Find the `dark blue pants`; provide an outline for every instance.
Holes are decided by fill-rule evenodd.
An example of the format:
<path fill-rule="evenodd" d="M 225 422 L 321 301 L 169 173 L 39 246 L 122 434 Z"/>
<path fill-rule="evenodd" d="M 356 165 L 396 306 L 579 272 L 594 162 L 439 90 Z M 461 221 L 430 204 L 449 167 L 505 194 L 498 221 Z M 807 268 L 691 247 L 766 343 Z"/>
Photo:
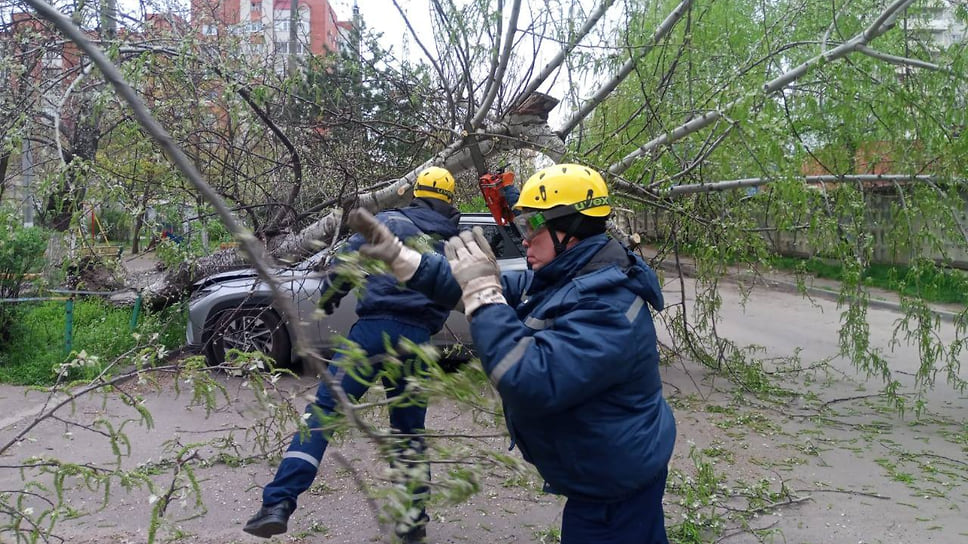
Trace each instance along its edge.
<path fill-rule="evenodd" d="M 311 486 L 328 443 L 316 413 L 332 414 L 337 403 L 324 383 L 319 384 L 314 403 L 308 405 L 306 409 L 308 427 L 313 430 L 307 435 L 296 433 L 272 481 L 263 489 L 263 505 L 272 505 L 285 500 L 296 501 L 297 497 Z M 394 320 L 358 320 L 348 333 L 348 339 L 360 345 L 370 357 L 385 353 L 384 334 L 388 335 L 391 346 L 395 346 L 402 337 L 419 344 L 429 342 L 430 334 L 428 330 L 394 321 Z M 424 430 L 426 403 L 419 399 L 404 403 L 405 407 L 390 407 L 389 412 L 390 424 L 394 431 L 405 434 L 419 434 Z M 351 400 L 355 401 L 364 395 L 382 365 L 378 363 L 354 377 L 350 372 L 345 373 L 336 365 L 330 365 L 329 370 L 334 377 L 342 375 L 340 385 Z M 399 446 L 402 451 L 408 450 L 417 457 L 423 452 L 423 440 L 418 438 L 409 440 Z M 384 383 L 389 398 L 397 397 L 404 392 L 405 382 L 390 383 L 385 378 Z M 415 501 L 422 510 L 425 497 L 428 491 L 425 486 L 418 486 L 414 489 Z M 408 362 L 407 366 L 412 368 L 413 362 Z M 420 517 L 425 520 L 427 516 L 422 513 Z M 429 465 L 424 464 L 427 468 L 429 478 Z M 342 357 L 337 353 L 336 360 Z"/>
<path fill-rule="evenodd" d="M 589 502 L 569 498 L 566 503 L 563 515 L 561 544 L 669 544 L 666 534 L 662 502 L 666 481 L 667 471 L 663 471 L 655 482 L 637 494 L 622 501 L 609 503 Z"/>

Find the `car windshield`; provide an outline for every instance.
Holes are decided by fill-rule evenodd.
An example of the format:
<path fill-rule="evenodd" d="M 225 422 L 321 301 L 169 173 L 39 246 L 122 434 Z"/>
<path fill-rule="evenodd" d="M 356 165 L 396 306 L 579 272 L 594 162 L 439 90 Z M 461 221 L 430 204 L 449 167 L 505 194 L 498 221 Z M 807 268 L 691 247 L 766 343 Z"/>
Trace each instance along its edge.
<path fill-rule="evenodd" d="M 504 259 L 521 258 L 525 256 L 525 251 L 521 244 L 522 239 L 515 228 L 507 228 L 506 231 L 513 244 L 506 244 L 504 235 L 500 232 L 500 228 L 494 224 L 472 225 L 479 226 L 483 229 L 484 236 L 490 245 L 495 255 L 499 259 Z M 471 225 L 462 226 L 462 230 L 471 229 Z"/>

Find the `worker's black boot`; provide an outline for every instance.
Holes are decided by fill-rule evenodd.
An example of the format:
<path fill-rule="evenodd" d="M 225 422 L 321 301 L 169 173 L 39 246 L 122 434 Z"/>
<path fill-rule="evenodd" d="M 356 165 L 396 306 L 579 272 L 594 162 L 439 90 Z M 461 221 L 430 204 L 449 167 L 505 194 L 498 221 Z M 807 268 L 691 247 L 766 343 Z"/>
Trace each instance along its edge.
<path fill-rule="evenodd" d="M 397 535 L 399 539 L 400 544 L 426 544 L 426 524 L 421 524 L 409 530 L 408 532 Z"/>
<path fill-rule="evenodd" d="M 277 504 L 268 506 L 262 506 L 257 514 L 250 519 L 246 524 L 243 529 L 247 533 L 264 538 L 268 538 L 274 535 L 285 533 L 287 530 L 287 523 L 289 518 L 295 509 L 295 503 L 292 501 L 283 501 Z"/>

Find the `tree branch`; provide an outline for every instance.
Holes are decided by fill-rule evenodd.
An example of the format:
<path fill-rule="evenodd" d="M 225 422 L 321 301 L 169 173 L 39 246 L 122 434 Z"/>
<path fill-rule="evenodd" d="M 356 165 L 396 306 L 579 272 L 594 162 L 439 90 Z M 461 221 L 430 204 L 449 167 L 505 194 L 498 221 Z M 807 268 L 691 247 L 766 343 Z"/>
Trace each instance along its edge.
<path fill-rule="evenodd" d="M 863 174 L 861 175 L 822 175 L 804 176 L 803 181 L 807 184 L 820 184 L 838 182 L 933 182 L 936 178 L 932 175 L 904 174 Z M 674 186 L 663 193 L 668 196 L 679 196 L 690 194 L 716 192 L 768 184 L 779 180 L 775 178 L 765 177 L 745 178 L 711 183 L 682 185 Z"/>
<path fill-rule="evenodd" d="M 936 64 L 924 61 L 882 53 L 865 45 L 857 46 L 856 51 L 876 59 L 881 60 L 896 65 L 902 65 L 911 66 L 950 73 L 957 76 L 958 75 L 947 68 L 942 67 Z"/>
<path fill-rule="evenodd" d="M 871 25 L 850 40 L 831 50 L 823 52 L 761 86 L 764 97 L 771 95 L 784 88 L 801 77 L 817 65 L 844 57 L 889 30 L 898 12 L 906 8 L 913 0 L 896 0 L 892 5 L 885 9 Z M 609 167 L 608 172 L 613 176 L 622 174 L 638 159 L 647 155 L 660 146 L 669 144 L 710 125 L 723 117 L 723 111 L 727 111 L 740 103 L 742 99 L 737 99 L 716 110 L 710 111 L 677 127 L 671 131 L 661 135 L 648 142 Z"/>
<path fill-rule="evenodd" d="M 563 137 L 568 134 L 613 92 L 615 88 L 631 74 L 640 60 L 646 55 L 651 52 L 656 45 L 667 36 L 688 10 L 692 0 L 682 0 L 678 6 L 674 9 L 658 27 L 646 44 L 641 48 L 625 62 L 617 74 L 599 88 L 591 98 L 585 102 L 581 108 L 559 128 L 555 131 Z"/>
<path fill-rule="evenodd" d="M 527 97 L 539 88 L 562 63 L 567 56 L 572 52 L 580 41 L 593 29 L 604 14 L 611 6 L 615 0 L 603 0 L 595 10 L 590 14 L 588 19 L 571 40 L 549 61 L 538 75 L 534 77 L 522 91 L 520 97 Z"/>
<path fill-rule="evenodd" d="M 507 69 L 514 43 L 514 37 L 521 4 L 520 0 L 514 0 L 508 25 L 507 35 L 503 37 L 504 46 L 499 59 L 495 59 L 495 65 L 492 69 L 485 92 L 485 97 L 481 104 L 477 113 L 469 125 L 475 129 L 483 123 L 500 88 Z"/>

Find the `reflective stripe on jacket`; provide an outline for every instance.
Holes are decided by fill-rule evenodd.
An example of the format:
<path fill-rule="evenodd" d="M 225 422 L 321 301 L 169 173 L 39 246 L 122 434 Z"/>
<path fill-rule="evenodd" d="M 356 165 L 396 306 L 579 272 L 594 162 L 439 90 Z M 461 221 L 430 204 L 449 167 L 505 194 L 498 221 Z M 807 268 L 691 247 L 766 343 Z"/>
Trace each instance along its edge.
<path fill-rule="evenodd" d="M 501 395 L 510 433 L 527 461 L 534 463 L 552 492 L 587 500 L 607 501 L 620 500 L 651 484 L 666 468 L 676 436 L 673 415 L 662 394 L 655 328 L 649 307 L 661 310 L 664 302 L 656 275 L 640 258 L 606 235 L 597 235 L 581 241 L 535 273 L 531 271 L 503 274 L 502 282 L 509 305 L 493 304 L 476 311 L 469 326 L 482 364 Z M 461 296 L 444 259 L 427 256 L 409 284 L 442 302 L 455 301 Z"/>

